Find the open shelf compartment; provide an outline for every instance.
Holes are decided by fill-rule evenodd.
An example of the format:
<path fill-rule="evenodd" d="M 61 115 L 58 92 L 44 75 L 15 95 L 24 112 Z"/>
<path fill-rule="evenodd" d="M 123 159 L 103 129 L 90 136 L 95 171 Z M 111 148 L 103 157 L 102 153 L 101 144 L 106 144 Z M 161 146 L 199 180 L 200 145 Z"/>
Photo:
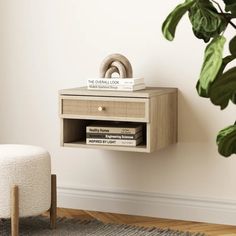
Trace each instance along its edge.
<path fill-rule="evenodd" d="M 138 146 L 129 146 L 107 145 L 102 145 L 86 144 L 86 126 L 93 124 L 93 126 L 96 122 L 96 120 L 75 119 L 71 119 L 65 118 L 63 119 L 62 120 L 62 124 L 61 145 L 67 147 L 78 147 L 102 149 L 109 150 L 128 151 L 145 152 L 149 152 L 147 145 L 147 134 L 146 136 L 147 130 L 147 124 L 143 122 L 133 122 L 138 125 L 141 124 L 143 125 L 142 133 L 143 139 L 142 143 L 137 145 Z M 116 125 L 116 121 L 106 121 L 106 123 L 110 125 L 112 124 Z"/>

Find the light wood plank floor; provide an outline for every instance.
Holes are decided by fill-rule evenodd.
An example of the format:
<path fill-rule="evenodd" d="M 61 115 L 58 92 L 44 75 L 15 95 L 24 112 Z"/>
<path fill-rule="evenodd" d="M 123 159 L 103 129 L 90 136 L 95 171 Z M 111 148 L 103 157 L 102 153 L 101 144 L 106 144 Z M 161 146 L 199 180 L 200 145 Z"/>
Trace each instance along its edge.
<path fill-rule="evenodd" d="M 194 232 L 200 232 L 205 233 L 210 236 L 236 236 L 236 226 L 231 226 L 211 224 L 194 222 L 187 221 L 173 220 L 157 218 L 146 217 L 136 216 L 124 215 L 120 214 L 108 213 L 89 211 L 58 208 L 58 216 L 61 217 L 73 218 L 86 219 L 96 219 L 106 223 L 111 223 L 126 224 L 139 226 L 150 227 L 169 228 L 175 230 L 180 230 Z"/>

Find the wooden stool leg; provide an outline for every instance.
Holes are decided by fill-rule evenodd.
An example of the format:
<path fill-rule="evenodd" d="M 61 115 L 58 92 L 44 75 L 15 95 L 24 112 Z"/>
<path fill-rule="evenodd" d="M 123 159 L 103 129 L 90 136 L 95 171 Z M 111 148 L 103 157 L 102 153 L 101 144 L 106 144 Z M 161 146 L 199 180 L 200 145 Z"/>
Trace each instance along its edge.
<path fill-rule="evenodd" d="M 19 190 L 18 186 L 13 186 L 11 190 L 11 235 L 14 236 L 18 236 L 19 234 Z"/>
<path fill-rule="evenodd" d="M 55 229 L 56 227 L 57 210 L 57 189 L 56 185 L 57 187 L 56 180 L 56 175 L 51 175 L 51 199 L 50 216 L 50 223 L 51 229 Z"/>

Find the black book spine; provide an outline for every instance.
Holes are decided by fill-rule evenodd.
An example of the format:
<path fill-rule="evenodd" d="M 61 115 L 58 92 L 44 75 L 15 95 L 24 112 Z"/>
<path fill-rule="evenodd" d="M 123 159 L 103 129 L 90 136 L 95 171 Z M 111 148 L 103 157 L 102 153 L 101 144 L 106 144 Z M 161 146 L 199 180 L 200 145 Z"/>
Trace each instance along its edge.
<path fill-rule="evenodd" d="M 110 139 L 127 140 L 134 140 L 138 138 L 143 134 L 140 133 L 139 135 L 139 133 L 134 135 L 130 134 L 110 134 L 94 133 L 86 133 L 86 138 L 99 139 Z"/>

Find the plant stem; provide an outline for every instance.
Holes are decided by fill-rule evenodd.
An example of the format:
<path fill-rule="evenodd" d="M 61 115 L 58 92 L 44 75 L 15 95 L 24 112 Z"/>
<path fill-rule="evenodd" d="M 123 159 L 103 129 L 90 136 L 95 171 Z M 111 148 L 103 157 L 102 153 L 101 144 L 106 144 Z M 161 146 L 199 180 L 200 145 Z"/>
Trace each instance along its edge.
<path fill-rule="evenodd" d="M 225 17 L 228 21 L 231 26 L 235 29 L 236 29 L 236 25 L 230 20 L 227 19 L 227 17 Z"/>
<path fill-rule="evenodd" d="M 226 16 L 219 3 L 214 0 L 210 0 L 213 2 L 217 5 L 219 9 L 223 16 L 234 29 L 236 29 L 236 25 Z"/>

